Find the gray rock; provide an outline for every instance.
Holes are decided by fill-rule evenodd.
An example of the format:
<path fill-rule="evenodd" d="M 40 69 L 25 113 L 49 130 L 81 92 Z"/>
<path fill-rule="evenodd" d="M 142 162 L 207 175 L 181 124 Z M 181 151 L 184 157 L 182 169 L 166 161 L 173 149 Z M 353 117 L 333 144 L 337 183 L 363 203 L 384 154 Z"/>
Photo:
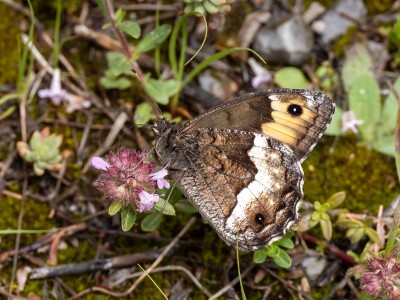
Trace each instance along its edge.
<path fill-rule="evenodd" d="M 301 65 L 308 59 L 313 45 L 313 35 L 311 30 L 300 15 L 294 15 L 287 20 L 275 26 L 267 25 L 258 32 L 255 38 L 253 48 L 266 59 L 267 62 L 295 65 Z"/>
<path fill-rule="evenodd" d="M 310 280 L 316 280 L 321 273 L 323 272 L 327 265 L 327 261 L 326 261 L 325 257 L 318 255 L 320 256 L 314 256 L 308 257 L 303 260 L 301 264 L 307 276 Z"/>
<path fill-rule="evenodd" d="M 353 23 L 350 19 L 345 17 L 340 14 L 344 13 L 354 20 L 359 20 L 366 16 L 367 10 L 362 0 L 340 0 L 319 20 L 315 21 L 312 25 L 312 29 L 321 35 L 322 43 L 327 44 L 334 40 L 347 31 L 348 27 Z"/>

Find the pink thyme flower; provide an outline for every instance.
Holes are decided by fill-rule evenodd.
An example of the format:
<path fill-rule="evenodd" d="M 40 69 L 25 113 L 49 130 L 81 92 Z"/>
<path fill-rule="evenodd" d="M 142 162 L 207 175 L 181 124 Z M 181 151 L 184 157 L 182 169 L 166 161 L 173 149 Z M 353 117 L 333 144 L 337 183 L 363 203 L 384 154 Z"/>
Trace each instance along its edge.
<path fill-rule="evenodd" d="M 159 189 L 166 188 L 170 188 L 170 184 L 169 183 L 164 177 L 168 175 L 168 171 L 164 168 L 163 169 L 155 173 L 151 174 L 151 179 L 157 181 L 157 185 Z"/>
<path fill-rule="evenodd" d="M 61 87 L 60 73 L 60 69 L 56 68 L 53 72 L 53 77 L 51 83 L 50 89 L 42 89 L 38 91 L 38 94 L 40 98 L 51 98 L 52 101 L 54 105 L 58 106 L 64 98 L 67 92 Z"/>
<path fill-rule="evenodd" d="M 147 161 L 147 153 L 142 153 L 129 149 L 118 149 L 116 153 L 111 152 L 102 160 L 98 158 L 93 158 L 91 162 L 94 167 L 102 170 L 102 172 L 96 181 L 97 188 L 106 196 L 112 199 L 126 202 L 134 205 L 139 212 L 146 210 L 160 199 L 155 195 L 156 183 L 151 177 L 155 170 L 156 163 Z"/>
<path fill-rule="evenodd" d="M 95 168 L 100 170 L 107 171 L 107 170 L 110 166 L 110 164 L 106 162 L 103 158 L 99 157 L 92 157 L 91 160 L 91 165 Z"/>
<path fill-rule="evenodd" d="M 362 273 L 360 278 L 361 288 L 368 294 L 373 296 L 377 299 L 379 296 L 386 295 L 386 299 L 391 300 L 400 299 L 400 264 L 397 260 L 397 255 L 393 255 L 387 259 L 374 257 L 368 259 L 367 264 L 367 268 L 371 271 Z"/>
<path fill-rule="evenodd" d="M 352 111 L 347 111 L 343 113 L 342 118 L 342 132 L 345 132 L 349 130 L 356 134 L 358 133 L 358 130 L 356 126 L 363 124 L 364 122 L 365 121 L 356 119 L 355 113 Z"/>
<path fill-rule="evenodd" d="M 264 84 L 268 83 L 272 81 L 272 74 L 261 65 L 253 58 L 249 58 L 248 62 L 251 68 L 255 74 L 256 75 L 252 80 L 252 84 L 253 88 L 257 88 Z"/>
<path fill-rule="evenodd" d="M 151 194 L 143 190 L 137 195 L 139 195 L 140 203 L 138 211 L 141 212 L 146 211 L 150 211 L 153 207 L 159 200 L 159 195 L 155 194 Z"/>

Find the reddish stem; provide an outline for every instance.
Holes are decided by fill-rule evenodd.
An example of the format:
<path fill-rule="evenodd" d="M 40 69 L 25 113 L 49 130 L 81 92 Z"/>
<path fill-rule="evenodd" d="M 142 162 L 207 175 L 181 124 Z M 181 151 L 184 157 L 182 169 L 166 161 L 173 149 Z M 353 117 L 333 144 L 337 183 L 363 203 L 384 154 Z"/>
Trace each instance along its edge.
<path fill-rule="evenodd" d="M 356 263 L 353 257 L 347 254 L 335 246 L 328 243 L 326 243 L 324 247 L 324 249 L 329 251 L 342 260 L 351 265 L 355 265 Z M 315 237 L 311 235 L 304 233 L 301 234 L 301 235 L 305 241 L 309 242 L 316 245 L 317 244 L 322 242 Z"/>

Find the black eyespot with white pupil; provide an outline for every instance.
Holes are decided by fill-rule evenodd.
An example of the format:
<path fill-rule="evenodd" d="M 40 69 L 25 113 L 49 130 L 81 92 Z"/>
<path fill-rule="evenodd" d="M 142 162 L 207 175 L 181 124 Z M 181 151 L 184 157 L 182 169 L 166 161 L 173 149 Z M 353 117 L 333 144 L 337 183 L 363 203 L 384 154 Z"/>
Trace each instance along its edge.
<path fill-rule="evenodd" d="M 260 225 L 264 227 L 265 227 L 264 220 L 264 216 L 262 214 L 258 213 L 255 216 L 255 222 Z"/>
<path fill-rule="evenodd" d="M 297 104 L 290 104 L 287 109 L 287 111 L 290 115 L 295 116 L 300 116 L 303 112 L 303 110 L 301 106 Z"/>

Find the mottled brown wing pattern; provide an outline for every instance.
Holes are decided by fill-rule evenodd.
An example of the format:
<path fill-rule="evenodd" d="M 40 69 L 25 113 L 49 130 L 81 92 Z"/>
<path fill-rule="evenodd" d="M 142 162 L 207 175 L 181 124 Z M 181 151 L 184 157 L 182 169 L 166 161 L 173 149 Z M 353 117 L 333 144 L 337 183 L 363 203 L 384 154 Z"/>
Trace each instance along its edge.
<path fill-rule="evenodd" d="M 179 142 L 173 153 L 169 154 L 169 162 L 174 161 L 174 167 L 180 171 L 170 171 L 178 186 L 186 196 L 198 209 L 201 214 L 217 232 L 221 238 L 231 245 L 236 243 L 237 238 L 240 250 L 254 250 L 270 244 L 274 240 L 283 236 L 285 232 L 297 219 L 297 208 L 302 196 L 303 173 L 300 165 L 289 148 L 277 141 L 260 134 L 232 130 L 199 128 L 190 132 L 175 135 Z"/>

